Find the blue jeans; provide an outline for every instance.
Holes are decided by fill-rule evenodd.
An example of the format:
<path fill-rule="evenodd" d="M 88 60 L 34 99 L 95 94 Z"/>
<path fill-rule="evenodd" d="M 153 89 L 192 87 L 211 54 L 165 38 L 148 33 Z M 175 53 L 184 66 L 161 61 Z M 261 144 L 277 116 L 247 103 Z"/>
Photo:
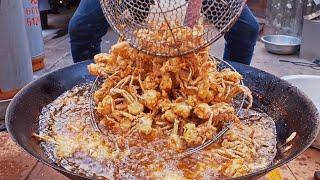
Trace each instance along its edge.
<path fill-rule="evenodd" d="M 81 0 L 81 1 L 78 7 L 70 21 L 68 29 L 70 37 L 71 51 L 74 63 L 84 61 L 89 59 L 93 59 L 94 55 L 95 55 L 101 52 L 101 39 L 107 32 L 109 25 L 103 14 L 102 10 L 100 6 L 99 0 Z"/>
<path fill-rule="evenodd" d="M 248 65 L 250 65 L 258 36 L 259 32 L 259 25 L 256 20 L 254 16 L 248 7 L 246 6 L 241 14 L 239 18 L 230 30 L 226 33 L 224 37 L 226 42 L 225 44 L 224 55 L 223 59 L 229 61 L 233 61 L 241 63 Z"/>
<path fill-rule="evenodd" d="M 102 36 L 105 35 L 109 26 L 107 21 L 105 19 L 98 0 L 81 0 L 80 4 L 69 24 L 69 32 L 71 45 L 71 49 L 74 62 L 78 62 L 93 58 L 94 55 L 100 53 L 101 49 L 100 45 Z M 226 43 L 225 45 L 224 60 L 234 61 L 249 65 L 251 61 L 259 30 L 259 26 L 249 8 L 245 7 L 239 19 L 225 36 Z"/>

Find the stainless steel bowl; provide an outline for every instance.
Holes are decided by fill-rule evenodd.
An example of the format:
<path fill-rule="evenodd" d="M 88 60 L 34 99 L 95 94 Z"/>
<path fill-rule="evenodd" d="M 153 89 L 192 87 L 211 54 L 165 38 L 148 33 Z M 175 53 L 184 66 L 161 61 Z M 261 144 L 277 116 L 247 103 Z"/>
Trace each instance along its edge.
<path fill-rule="evenodd" d="M 266 50 L 269 52 L 276 54 L 287 55 L 296 53 L 300 48 L 301 43 L 301 39 L 296 37 L 284 35 L 266 35 L 268 36 L 263 36 L 261 39 L 263 43 L 264 42 Z"/>

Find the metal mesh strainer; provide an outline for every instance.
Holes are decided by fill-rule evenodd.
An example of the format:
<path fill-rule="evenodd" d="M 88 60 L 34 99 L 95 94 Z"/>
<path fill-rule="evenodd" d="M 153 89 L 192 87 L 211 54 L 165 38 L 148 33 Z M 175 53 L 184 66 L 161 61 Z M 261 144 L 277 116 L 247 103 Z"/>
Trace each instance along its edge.
<path fill-rule="evenodd" d="M 178 56 L 193 52 L 209 45 L 214 42 L 230 29 L 239 16 L 245 4 L 245 0 L 100 0 L 103 11 L 111 26 L 126 40 L 135 48 L 142 51 L 147 54 L 163 56 Z M 159 32 L 159 27 L 167 25 L 165 28 L 161 28 L 162 35 L 152 38 L 152 34 L 156 31 Z M 187 29 L 190 33 L 187 37 L 183 34 L 176 34 L 176 32 L 182 29 Z M 166 41 L 171 36 L 172 42 Z M 197 25 L 201 25 L 201 31 L 199 28 Z"/>
<path fill-rule="evenodd" d="M 100 0 L 103 11 L 110 24 L 121 36 L 125 40 L 133 47 L 147 54 L 167 57 L 180 56 L 194 52 L 207 46 L 219 39 L 223 34 L 229 30 L 238 18 L 245 5 L 245 0 Z M 203 144 L 193 149 L 192 148 L 177 156 L 183 157 L 201 150 L 216 141 L 220 139 L 223 134 L 231 127 L 232 122 L 226 124 L 224 128 L 214 137 Z M 109 132 L 104 132 L 99 126 L 95 117 L 95 104 L 91 96 L 90 108 L 92 125 L 95 130 L 99 131 L 108 136 Z M 236 98 L 234 105 L 237 113 L 239 113 L 244 103 L 245 97 L 245 93 Z M 224 61 L 219 60 L 219 70 L 227 68 L 236 71 L 231 65 Z M 92 95 L 98 89 L 102 78 L 98 77 L 92 87 Z"/>

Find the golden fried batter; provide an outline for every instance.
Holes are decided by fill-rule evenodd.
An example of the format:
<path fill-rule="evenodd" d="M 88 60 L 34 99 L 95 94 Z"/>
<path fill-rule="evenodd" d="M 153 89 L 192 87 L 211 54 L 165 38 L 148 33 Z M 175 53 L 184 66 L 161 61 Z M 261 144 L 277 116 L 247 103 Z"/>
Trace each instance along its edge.
<path fill-rule="evenodd" d="M 198 145 L 213 137 L 224 121 L 238 121 L 234 108 L 232 104 L 234 98 L 241 93 L 245 93 L 250 95 L 250 91 L 239 82 L 243 78 L 240 74 L 229 69 L 218 71 L 217 66 L 217 62 L 212 60 L 208 55 L 208 48 L 196 53 L 181 57 L 168 58 L 154 57 L 150 56 L 131 48 L 127 42 L 120 42 L 113 46 L 109 54 L 99 54 L 94 57 L 95 63 L 89 65 L 88 69 L 92 75 L 104 77 L 105 81 L 103 85 L 94 95 L 97 105 L 97 111 L 100 115 L 105 116 L 104 121 L 113 121 L 102 123 L 119 127 L 126 127 L 119 129 L 125 131 L 131 128 L 135 131 L 149 135 L 152 130 L 161 129 L 169 136 L 173 137 L 174 141 L 181 143 L 184 148 Z M 174 127 L 177 133 L 172 133 Z M 126 123 L 126 125 L 119 125 L 122 123 Z M 131 126 L 131 124 L 136 124 L 136 126 Z"/>

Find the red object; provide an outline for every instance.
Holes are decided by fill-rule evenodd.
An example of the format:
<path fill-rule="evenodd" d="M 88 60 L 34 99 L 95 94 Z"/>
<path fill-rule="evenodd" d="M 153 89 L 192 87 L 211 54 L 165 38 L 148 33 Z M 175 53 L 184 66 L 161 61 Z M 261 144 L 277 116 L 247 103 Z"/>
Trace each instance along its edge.
<path fill-rule="evenodd" d="M 200 16 L 201 8 L 202 4 L 202 0 L 189 0 L 188 6 L 186 12 L 185 20 L 184 21 L 184 25 L 192 28 L 196 23 L 198 20 Z"/>

